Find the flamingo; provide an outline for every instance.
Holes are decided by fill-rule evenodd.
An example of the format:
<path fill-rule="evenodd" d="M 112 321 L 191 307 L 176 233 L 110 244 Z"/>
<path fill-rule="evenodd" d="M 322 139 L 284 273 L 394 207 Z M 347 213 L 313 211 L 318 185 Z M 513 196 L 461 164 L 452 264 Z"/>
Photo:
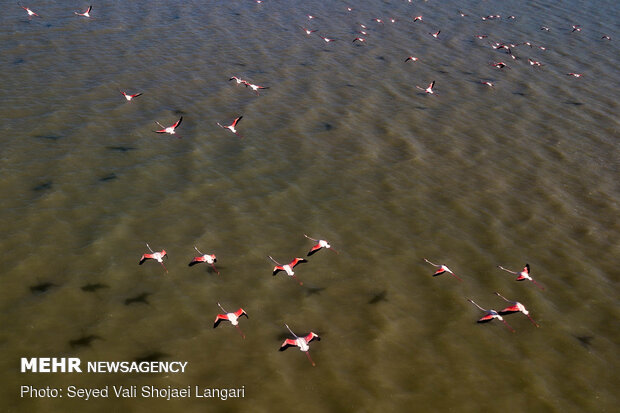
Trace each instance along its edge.
<path fill-rule="evenodd" d="M 327 43 L 337 40 L 336 39 L 324 37 L 325 36 L 319 36 Z"/>
<path fill-rule="evenodd" d="M 413 19 L 413 22 L 419 21 L 423 21 L 423 16 L 421 15 L 417 15 L 419 16 L 415 16 Z"/>
<path fill-rule="evenodd" d="M 339 252 L 332 248 L 328 241 L 319 239 L 315 239 L 310 237 L 305 234 L 303 236 L 313 241 L 317 242 L 317 244 L 313 246 L 309 252 L 308 252 L 307 256 L 309 256 L 313 254 L 322 248 L 331 249 L 338 254 L 338 253 Z"/>
<path fill-rule="evenodd" d="M 42 17 L 37 14 L 38 13 L 33 12 L 30 8 L 23 6 L 22 5 L 18 3 L 19 6 L 26 11 L 29 17 L 34 17 L 32 16 L 38 17 Z"/>
<path fill-rule="evenodd" d="M 276 265 L 273 270 L 274 277 L 279 271 L 285 271 L 287 274 L 289 276 L 296 279 L 299 283 L 300 286 L 303 285 L 303 282 L 297 279 L 294 274 L 293 269 L 297 264 L 306 262 L 308 261 L 302 258 L 294 258 L 289 264 L 283 265 L 279 263 L 274 259 L 270 256 L 268 256 Z"/>
<path fill-rule="evenodd" d="M 261 89 L 269 89 L 269 87 L 260 86 L 258 85 L 252 84 L 246 81 L 244 81 L 244 83 L 246 87 L 250 87 L 258 96 L 259 94 L 258 90 Z"/>
<path fill-rule="evenodd" d="M 494 87 L 494 83 L 493 83 L 489 81 L 481 81 L 480 83 L 484 85 L 486 85 L 490 87 Z"/>
<path fill-rule="evenodd" d="M 146 243 L 147 248 L 152 252 L 149 254 L 147 253 L 143 254 L 139 262 L 139 265 L 142 265 L 145 261 L 149 259 L 153 259 L 160 263 L 167 273 L 168 271 L 163 262 L 163 258 L 168 256 L 165 250 L 163 248 L 161 251 L 155 252 L 152 250 L 148 243 Z"/>
<path fill-rule="evenodd" d="M 127 93 L 123 91 L 120 91 L 120 93 L 124 96 L 127 101 L 131 101 L 134 98 L 142 95 L 142 93 L 130 94 Z"/>
<path fill-rule="evenodd" d="M 214 324 L 214 328 L 216 328 L 222 320 L 230 321 L 232 325 L 236 327 L 241 335 L 245 340 L 245 335 L 240 328 L 238 319 L 242 316 L 249 318 L 246 312 L 240 307 L 236 312 L 232 313 L 228 313 L 218 302 L 217 304 L 222 310 L 226 314 L 218 314 L 215 319 Z"/>
<path fill-rule="evenodd" d="M 311 35 L 312 33 L 317 32 L 317 30 L 313 30 L 306 28 L 302 26 L 301 28 L 304 30 L 307 35 Z"/>
<path fill-rule="evenodd" d="M 244 138 L 237 132 L 236 127 L 237 123 L 241 120 L 243 116 L 239 116 L 233 121 L 231 125 L 225 126 L 221 125 L 218 121 L 217 125 L 224 129 L 228 129 L 229 130 L 233 133 L 241 138 Z"/>
<path fill-rule="evenodd" d="M 572 31 L 570 32 L 576 32 L 574 31 L 581 32 L 582 28 L 581 29 L 580 25 L 572 25 Z"/>
<path fill-rule="evenodd" d="M 410 56 L 408 56 L 405 60 L 404 62 L 406 62 L 410 60 L 414 62 L 418 61 L 419 59 L 418 57 Z"/>
<path fill-rule="evenodd" d="M 299 350 L 305 352 L 307 356 L 313 367 L 316 365 L 312 359 L 309 354 L 309 343 L 315 339 L 320 341 L 320 337 L 314 332 L 310 332 L 307 336 L 303 337 L 299 337 L 285 324 L 286 327 L 289 331 L 296 339 L 285 339 L 280 348 L 279 351 L 283 351 L 292 346 L 298 346 Z"/>
<path fill-rule="evenodd" d="M 583 76 L 583 74 L 577 73 L 567 73 L 567 75 L 572 76 L 578 78 L 582 76 Z"/>
<path fill-rule="evenodd" d="M 438 267 L 438 269 L 433 275 L 433 276 L 437 276 L 442 274 L 446 272 L 450 273 L 451 275 L 460 281 L 462 281 L 462 279 L 457 276 L 446 266 L 442 264 L 435 264 L 424 258 L 424 261 L 436 267 Z"/>
<path fill-rule="evenodd" d="M 433 33 L 429 33 L 430 35 L 436 39 L 438 39 L 438 35 L 440 34 L 440 30 L 436 31 L 438 32 Z"/>
<path fill-rule="evenodd" d="M 435 81 L 433 80 L 426 89 L 425 89 L 421 87 L 416 85 L 417 88 L 427 93 L 428 94 L 434 94 L 433 88 L 435 84 Z"/>
<path fill-rule="evenodd" d="M 486 313 L 483 317 L 476 321 L 479 323 L 484 323 L 492 321 L 493 319 L 497 319 L 501 321 L 514 333 L 515 331 L 503 318 L 502 316 L 497 313 L 497 311 L 491 309 L 487 310 L 481 307 L 471 299 L 468 299 L 468 301 L 475 305 L 478 308 L 482 311 Z"/>
<path fill-rule="evenodd" d="M 507 299 L 499 293 L 495 292 L 496 296 L 497 295 L 507 302 L 511 303 L 512 305 L 503 309 L 499 311 L 499 314 L 503 315 L 517 312 L 521 312 L 527 316 L 530 320 L 536 327 L 540 327 L 532 318 L 529 314 L 529 312 L 521 302 L 515 301 L 511 301 Z"/>
<path fill-rule="evenodd" d="M 194 257 L 192 261 L 188 264 L 188 266 L 192 266 L 203 262 L 210 264 L 217 274 L 220 275 L 219 271 L 217 269 L 214 264 L 217 260 L 216 255 L 214 254 L 204 254 L 198 250 L 196 246 L 194 246 L 195 250 L 201 255 L 197 257 Z"/>
<path fill-rule="evenodd" d="M 531 66 L 538 66 L 538 67 L 542 66 L 542 63 L 538 61 L 534 60 L 530 58 L 528 58 L 528 61 Z"/>
<path fill-rule="evenodd" d="M 492 65 L 497 68 L 500 69 L 506 68 L 510 69 L 510 67 L 508 67 L 506 63 L 502 62 L 493 62 Z"/>
<path fill-rule="evenodd" d="M 233 77 L 229 78 L 229 81 L 235 80 L 237 84 L 245 84 L 246 81 L 236 76 L 231 76 Z"/>
<path fill-rule="evenodd" d="M 361 37 L 357 37 L 351 42 L 355 43 L 353 42 L 360 41 L 358 42 L 362 43 L 366 41 L 366 39 Z"/>
<path fill-rule="evenodd" d="M 531 281 L 539 288 L 544 291 L 545 289 L 532 278 L 531 279 L 530 272 L 530 266 L 526 262 L 525 266 L 522 271 L 518 273 L 514 271 L 509 270 L 501 266 L 498 266 L 500 269 L 510 273 L 518 276 L 516 279 L 516 281 L 530 280 Z"/>
<path fill-rule="evenodd" d="M 160 133 L 165 133 L 173 135 L 176 134 L 176 129 L 181 123 L 183 119 L 182 115 L 179 120 L 177 122 L 170 126 L 166 127 L 157 121 L 155 121 L 162 129 L 153 132 Z"/>
<path fill-rule="evenodd" d="M 90 5 L 86 11 L 82 13 L 74 12 L 75 15 L 91 18 L 90 13 L 92 9 L 92 5 Z"/>

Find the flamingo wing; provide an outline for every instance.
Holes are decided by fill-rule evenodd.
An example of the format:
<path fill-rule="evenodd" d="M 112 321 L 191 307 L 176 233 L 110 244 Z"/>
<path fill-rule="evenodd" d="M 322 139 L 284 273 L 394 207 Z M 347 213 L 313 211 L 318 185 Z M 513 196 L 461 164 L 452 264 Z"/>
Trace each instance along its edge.
<path fill-rule="evenodd" d="M 322 248 L 320 244 L 317 244 L 312 247 L 312 249 L 308 252 L 307 256 L 310 256 Z"/>
<path fill-rule="evenodd" d="M 295 258 L 290 262 L 289 266 L 292 268 L 294 268 L 297 264 L 301 263 L 305 263 L 308 261 L 302 258 Z"/>
<path fill-rule="evenodd" d="M 247 318 L 249 318 L 246 312 L 241 308 L 240 308 L 234 313 L 237 317 L 244 316 Z"/>
<path fill-rule="evenodd" d="M 306 342 L 309 343 L 315 339 L 319 341 L 320 341 L 320 337 L 315 333 L 314 332 L 310 332 L 305 338 Z"/>
<path fill-rule="evenodd" d="M 182 115 L 179 120 L 173 125 L 172 126 L 173 128 L 177 128 L 181 123 L 183 119 Z"/>
<path fill-rule="evenodd" d="M 281 346 L 279 350 L 279 351 L 283 351 L 292 346 L 297 346 L 296 340 L 292 339 L 286 339 Z"/>
<path fill-rule="evenodd" d="M 206 261 L 207 260 L 203 257 L 201 256 L 199 257 L 194 257 L 192 261 L 188 264 L 188 266 L 192 266 Z"/>
<path fill-rule="evenodd" d="M 222 320 L 228 321 L 228 319 L 227 315 L 222 314 L 218 314 L 214 322 L 214 328 L 216 328 Z"/>
<path fill-rule="evenodd" d="M 139 262 L 139 265 L 142 265 L 146 260 L 154 258 L 152 256 L 152 254 L 143 254 Z"/>
<path fill-rule="evenodd" d="M 233 127 L 236 127 L 237 123 L 241 120 L 243 116 L 240 116 L 234 120 L 232 124 Z"/>
<path fill-rule="evenodd" d="M 517 312 L 521 311 L 520 310 L 517 305 L 513 305 L 505 308 L 499 311 L 499 313 L 500 315 L 509 314 Z"/>

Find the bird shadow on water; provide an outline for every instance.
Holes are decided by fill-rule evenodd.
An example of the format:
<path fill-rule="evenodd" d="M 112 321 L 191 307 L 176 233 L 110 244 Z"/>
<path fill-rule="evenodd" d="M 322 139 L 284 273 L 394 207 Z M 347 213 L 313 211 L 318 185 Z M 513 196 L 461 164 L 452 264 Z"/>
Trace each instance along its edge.
<path fill-rule="evenodd" d="M 83 336 L 69 341 L 69 344 L 72 349 L 74 349 L 82 347 L 91 347 L 93 341 L 98 340 L 103 340 L 103 338 L 99 336 L 95 335 L 85 335 Z"/>
<path fill-rule="evenodd" d="M 106 149 L 121 152 L 126 152 L 134 150 L 138 149 L 137 148 L 128 146 L 107 146 Z"/>
<path fill-rule="evenodd" d="M 55 141 L 59 140 L 63 138 L 62 136 L 54 135 L 35 135 L 37 136 L 33 136 L 37 139 L 42 139 L 46 140 Z"/>
<path fill-rule="evenodd" d="M 29 287 L 30 290 L 33 295 L 39 295 L 43 294 L 48 291 L 51 287 L 55 287 L 58 285 L 48 282 L 43 282 Z"/>
<path fill-rule="evenodd" d="M 566 101 L 563 103 L 576 106 L 580 106 L 584 104 L 583 103 L 574 101 Z"/>
<path fill-rule="evenodd" d="M 124 304 L 127 305 L 135 304 L 140 303 L 150 305 L 150 304 L 147 298 L 151 295 L 153 294 L 148 292 L 147 292 L 143 292 L 133 297 L 128 298 L 124 300 Z"/>
<path fill-rule="evenodd" d="M 109 288 L 109 286 L 105 284 L 99 283 L 90 283 L 92 284 L 87 284 L 81 287 L 81 290 L 85 292 L 95 292 L 99 290 L 100 289 Z"/>
<path fill-rule="evenodd" d="M 45 181 L 36 186 L 32 188 L 33 191 L 38 192 L 39 192 L 50 189 L 52 188 L 53 182 L 51 181 Z"/>
<path fill-rule="evenodd" d="M 305 291 L 305 293 L 307 296 L 318 295 L 326 289 L 326 287 L 302 287 Z"/>
<path fill-rule="evenodd" d="M 132 360 L 136 362 L 136 363 L 147 362 L 152 362 L 161 360 L 161 359 L 170 357 L 170 355 L 166 353 L 164 353 L 157 351 L 156 351 L 137 357 Z"/>
<path fill-rule="evenodd" d="M 381 291 L 373 294 L 372 298 L 368 301 L 368 304 L 376 304 L 383 301 L 388 301 L 387 296 L 387 290 L 383 290 Z"/>
<path fill-rule="evenodd" d="M 589 351 L 590 351 L 591 346 L 592 344 L 592 340 L 595 338 L 592 336 L 579 336 L 575 335 L 574 337 L 579 341 L 581 345 Z"/>
<path fill-rule="evenodd" d="M 105 182 L 117 179 L 119 177 L 114 173 L 110 173 L 98 179 L 99 182 Z"/>

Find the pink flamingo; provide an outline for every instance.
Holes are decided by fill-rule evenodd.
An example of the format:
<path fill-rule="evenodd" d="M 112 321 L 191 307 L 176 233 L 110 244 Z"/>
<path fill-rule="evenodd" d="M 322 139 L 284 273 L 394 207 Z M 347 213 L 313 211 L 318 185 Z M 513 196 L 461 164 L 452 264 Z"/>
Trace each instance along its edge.
<path fill-rule="evenodd" d="M 471 299 L 468 299 L 468 301 L 475 305 L 477 308 L 486 313 L 486 314 L 477 321 L 479 323 L 484 323 L 492 321 L 493 319 L 497 319 L 501 321 L 514 333 L 515 331 L 503 318 L 498 312 L 492 309 L 487 310 L 481 307 Z"/>
<path fill-rule="evenodd" d="M 442 264 L 435 264 L 424 258 L 424 261 L 436 267 L 438 267 L 437 271 L 433 274 L 433 276 L 437 276 L 442 274 L 446 272 L 450 273 L 451 275 L 460 281 L 462 281 L 462 279 L 457 276 L 446 266 Z"/>
<path fill-rule="evenodd" d="M 520 281 L 529 280 L 533 282 L 537 287 L 544 291 L 546 289 L 543 287 L 534 280 L 530 275 L 530 266 L 526 262 L 525 266 L 522 271 L 518 273 L 514 271 L 509 270 L 501 266 L 498 266 L 500 269 L 510 273 L 518 276 L 515 281 Z"/>
<path fill-rule="evenodd" d="M 279 351 L 283 351 L 292 346 L 298 346 L 299 350 L 305 352 L 307 356 L 313 367 L 316 365 L 312 359 L 309 354 L 309 344 L 312 340 L 316 339 L 320 342 L 320 337 L 316 334 L 314 332 L 310 332 L 307 336 L 303 337 L 299 337 L 285 324 L 286 327 L 289 331 L 296 339 L 286 339 L 280 347 Z"/>
<path fill-rule="evenodd" d="M 527 316 L 530 320 L 536 327 L 540 327 L 532 318 L 529 314 L 529 312 L 521 302 L 515 301 L 511 301 L 507 299 L 497 292 L 494 293 L 507 302 L 511 303 L 512 305 L 503 309 L 499 311 L 499 314 L 503 315 L 517 312 L 521 312 Z"/>
<path fill-rule="evenodd" d="M 163 262 L 163 258 L 168 256 L 167 255 L 166 251 L 162 249 L 162 250 L 158 252 L 154 252 L 151 248 L 147 242 L 146 244 L 147 248 L 152 252 L 143 254 L 139 262 L 139 265 L 142 265 L 145 261 L 149 259 L 153 259 L 160 263 L 167 273 L 168 271 Z"/>
<path fill-rule="evenodd" d="M 238 319 L 242 316 L 249 318 L 246 312 L 240 307 L 236 312 L 232 313 L 228 313 L 218 302 L 217 304 L 222 310 L 226 314 L 218 314 L 215 319 L 214 328 L 216 328 L 219 324 L 223 320 L 231 322 L 232 325 L 236 327 L 241 335 L 245 340 L 245 335 L 240 328 Z"/>

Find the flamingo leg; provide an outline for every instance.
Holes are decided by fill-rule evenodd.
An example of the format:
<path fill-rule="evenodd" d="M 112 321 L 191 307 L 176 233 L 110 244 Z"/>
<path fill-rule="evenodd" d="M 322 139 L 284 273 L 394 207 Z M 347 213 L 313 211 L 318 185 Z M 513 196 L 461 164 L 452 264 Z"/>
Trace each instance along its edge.
<path fill-rule="evenodd" d="M 238 325 L 236 326 L 235 326 L 241 335 L 243 339 L 245 339 L 245 335 L 242 331 Z"/>
<path fill-rule="evenodd" d="M 546 289 L 538 283 L 533 279 L 532 280 L 532 281 L 537 287 L 543 291 Z"/>
<path fill-rule="evenodd" d="M 533 317 L 529 316 L 529 313 L 527 316 L 530 320 L 536 327 L 541 327 L 531 318 Z"/>
<path fill-rule="evenodd" d="M 217 274 L 220 275 L 219 271 L 218 271 L 214 265 L 215 264 L 211 264 L 211 265 Z"/>
<path fill-rule="evenodd" d="M 316 365 L 314 361 L 312 359 L 309 353 L 309 352 L 306 351 L 305 354 L 306 352 L 307 357 L 311 363 L 314 368 Z"/>
<path fill-rule="evenodd" d="M 505 320 L 501 320 L 507 327 L 508 328 L 514 333 L 515 331 Z"/>

